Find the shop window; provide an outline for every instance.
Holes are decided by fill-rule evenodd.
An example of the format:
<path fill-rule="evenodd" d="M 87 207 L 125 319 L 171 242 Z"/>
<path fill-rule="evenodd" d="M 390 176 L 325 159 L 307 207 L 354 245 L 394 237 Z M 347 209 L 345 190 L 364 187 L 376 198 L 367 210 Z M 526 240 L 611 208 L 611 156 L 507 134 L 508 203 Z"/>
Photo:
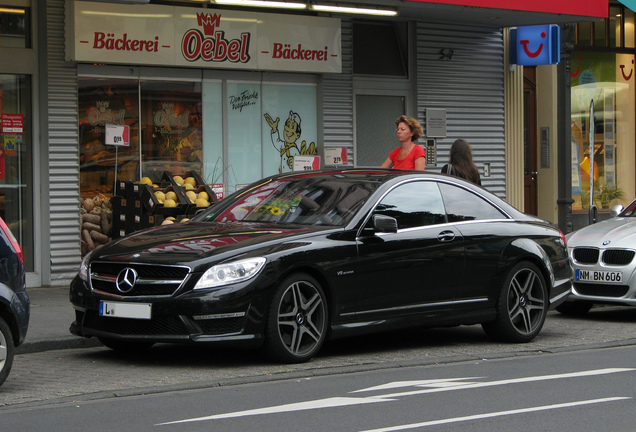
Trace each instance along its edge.
<path fill-rule="evenodd" d="M 620 47 L 622 38 L 622 11 L 620 7 L 615 7 L 611 6 L 609 9 L 609 15 L 608 19 L 609 23 L 609 47 Z"/>
<path fill-rule="evenodd" d="M 573 52 L 573 59 L 577 59 L 572 69 L 577 72 L 572 79 L 571 102 L 572 168 L 572 196 L 575 201 L 573 205 L 574 210 L 588 210 L 592 203 L 600 209 L 607 209 L 616 204 L 626 205 L 634 196 L 633 173 L 635 158 L 633 145 L 635 138 L 635 129 L 633 119 L 635 115 L 633 90 L 634 68 L 634 55 L 628 54 L 581 52 Z M 590 130 L 593 123 L 594 135 L 590 141 Z M 594 108 L 594 118 L 590 116 L 592 103 Z M 589 191 L 593 184 L 593 193 Z"/>
<path fill-rule="evenodd" d="M 203 127 L 201 92 L 201 82 L 152 81 L 148 80 L 140 82 L 141 102 L 141 134 L 142 176 L 150 178 L 155 183 L 160 183 L 165 172 L 175 175 L 183 175 L 189 171 L 202 175 L 203 151 L 202 143 Z"/>
<path fill-rule="evenodd" d="M 112 228 L 112 199 L 122 181 L 137 181 L 147 176 L 152 183 L 160 183 L 167 173 L 173 177 L 191 172 L 198 174 L 209 185 L 219 184 L 226 195 L 247 184 L 273 174 L 293 171 L 297 156 L 317 156 L 317 106 L 316 85 L 312 83 L 301 84 L 252 82 L 235 82 L 223 80 L 184 81 L 153 79 L 125 79 L 82 77 L 79 81 L 80 186 L 82 214 L 105 213 L 108 220 L 106 226 Z M 89 232 L 99 228 L 83 222 L 89 218 L 82 217 L 82 249 L 83 255 L 113 237 L 103 226 L 98 234 Z M 128 128 L 129 142 L 125 147 L 108 142 L 106 129 Z"/>
<path fill-rule="evenodd" d="M 353 70 L 355 74 L 378 75 L 408 78 L 408 25 L 404 22 L 377 22 L 359 21 L 353 23 Z"/>
<path fill-rule="evenodd" d="M 0 215 L 11 230 L 23 249 L 27 271 L 34 271 L 33 217 L 33 196 L 32 161 L 33 150 L 31 112 L 31 83 L 28 75 L 22 75 L 0 74 L 0 114 L 2 118 L 0 133 L 0 138 L 2 142 L 2 150 L 0 154 Z"/>
<path fill-rule="evenodd" d="M 0 9 L 0 46 L 11 48 L 31 48 L 31 27 L 30 8 L 8 7 L 2 6 Z"/>
<path fill-rule="evenodd" d="M 627 48 L 635 48 L 635 33 L 634 29 L 635 21 L 634 17 L 635 15 L 633 11 L 629 9 L 624 9 L 624 32 L 625 36 L 624 41 L 624 46 Z"/>

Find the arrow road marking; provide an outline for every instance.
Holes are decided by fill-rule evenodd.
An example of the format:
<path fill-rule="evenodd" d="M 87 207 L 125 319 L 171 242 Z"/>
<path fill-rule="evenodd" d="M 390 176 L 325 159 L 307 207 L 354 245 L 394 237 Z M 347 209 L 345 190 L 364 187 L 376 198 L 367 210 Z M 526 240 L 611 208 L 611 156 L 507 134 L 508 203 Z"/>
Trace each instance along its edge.
<path fill-rule="evenodd" d="M 352 397 L 336 397 L 256 409 L 214 415 L 168 422 L 158 424 L 156 426 L 231 418 L 306 410 L 347 406 L 394 401 L 401 397 L 431 393 L 488 387 L 531 382 L 609 374 L 636 370 L 632 368 L 608 368 L 602 369 L 561 374 L 519 378 L 487 382 L 463 382 L 461 381 L 476 378 L 459 378 L 394 382 L 383 385 L 355 391 L 353 393 L 391 389 L 407 387 L 426 387 L 425 389 L 378 395 L 360 398 Z M 536 407 L 529 410 L 550 409 L 556 408 Z M 496 414 L 483 414 L 488 417 Z M 594 403 L 588 401 L 575 403 Z M 609 401 L 604 398 L 597 401 Z M 508 413 L 515 413 L 518 411 L 511 411 Z M 552 407 L 561 407 L 559 404 Z"/>
<path fill-rule="evenodd" d="M 541 411 L 575 407 L 578 406 L 602 403 L 628 399 L 632 397 L 611 397 L 606 398 L 566 403 L 512 410 L 481 414 L 474 415 L 449 419 L 445 419 L 405 425 L 361 431 L 362 432 L 389 432 L 438 425 L 490 418 L 504 416 Z"/>

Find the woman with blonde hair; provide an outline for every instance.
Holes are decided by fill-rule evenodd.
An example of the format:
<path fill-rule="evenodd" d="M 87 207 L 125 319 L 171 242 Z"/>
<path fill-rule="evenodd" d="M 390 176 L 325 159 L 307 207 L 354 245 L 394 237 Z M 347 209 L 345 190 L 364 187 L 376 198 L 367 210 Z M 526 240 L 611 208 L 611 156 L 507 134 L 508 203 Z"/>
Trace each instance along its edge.
<path fill-rule="evenodd" d="M 453 175 L 467 180 L 479 185 L 481 185 L 479 172 L 473 161 L 472 152 L 471 148 L 468 142 L 462 139 L 458 139 L 451 145 L 449 164 L 444 165 L 441 171 L 443 173 Z"/>
<path fill-rule="evenodd" d="M 402 115 L 396 121 L 396 127 L 397 137 L 401 145 L 392 151 L 386 160 L 381 166 L 381 168 L 389 168 L 424 171 L 426 163 L 426 154 L 424 148 L 414 142 L 423 135 L 423 130 L 419 122 L 415 119 Z"/>

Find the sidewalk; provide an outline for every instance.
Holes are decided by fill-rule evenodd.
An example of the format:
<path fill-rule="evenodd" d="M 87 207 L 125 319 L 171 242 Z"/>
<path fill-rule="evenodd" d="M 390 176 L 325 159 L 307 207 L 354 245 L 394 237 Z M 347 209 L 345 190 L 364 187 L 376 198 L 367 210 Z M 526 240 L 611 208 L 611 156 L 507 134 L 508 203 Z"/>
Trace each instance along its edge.
<path fill-rule="evenodd" d="M 70 325 L 74 319 L 74 310 L 69 300 L 69 286 L 60 287 L 49 287 L 27 288 L 31 304 L 31 309 L 28 332 L 24 343 L 16 349 L 16 354 L 23 354 L 57 349 L 90 347 L 101 345 L 96 338 L 83 338 L 72 335 L 69 331 Z"/>

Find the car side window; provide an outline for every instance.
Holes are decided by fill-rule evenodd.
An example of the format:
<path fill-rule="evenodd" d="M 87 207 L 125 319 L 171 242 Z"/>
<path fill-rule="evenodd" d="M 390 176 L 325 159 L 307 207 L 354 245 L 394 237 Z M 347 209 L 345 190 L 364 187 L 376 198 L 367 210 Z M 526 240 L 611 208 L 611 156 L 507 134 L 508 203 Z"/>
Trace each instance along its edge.
<path fill-rule="evenodd" d="M 442 198 L 437 184 L 433 182 L 412 182 L 400 185 L 389 192 L 380 202 L 373 213 L 394 217 L 398 223 L 398 229 L 402 229 L 430 225 L 445 223 L 446 219 Z"/>
<path fill-rule="evenodd" d="M 456 222 L 476 220 L 497 219 L 506 218 L 505 214 L 488 202 L 479 196 L 465 189 L 453 185 L 441 183 L 440 187 L 443 197 L 447 215 L 449 222 Z"/>

